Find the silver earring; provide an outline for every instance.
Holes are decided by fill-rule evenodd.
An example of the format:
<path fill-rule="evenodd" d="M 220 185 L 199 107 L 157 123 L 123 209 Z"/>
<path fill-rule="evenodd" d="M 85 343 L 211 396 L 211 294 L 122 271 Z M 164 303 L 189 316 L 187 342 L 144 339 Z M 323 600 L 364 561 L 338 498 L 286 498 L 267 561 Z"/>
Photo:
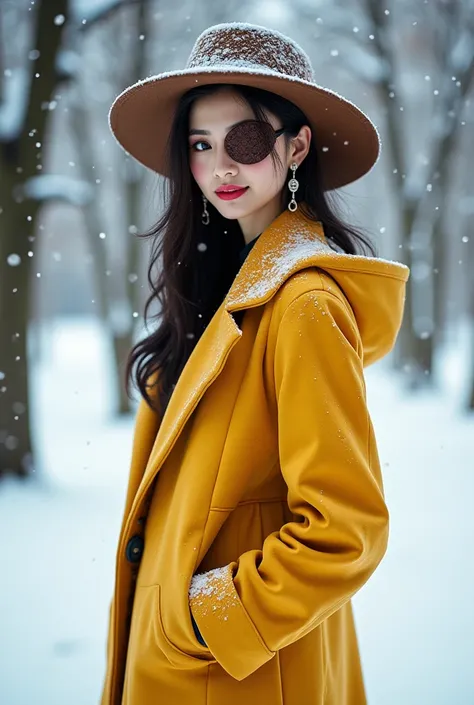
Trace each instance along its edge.
<path fill-rule="evenodd" d="M 209 225 L 210 219 L 209 213 L 207 209 L 207 200 L 203 193 L 202 195 L 203 203 L 202 223 L 205 225 Z"/>
<path fill-rule="evenodd" d="M 298 166 L 295 162 L 289 167 L 293 170 L 293 175 L 291 179 L 290 179 L 288 183 L 288 187 L 292 195 L 292 197 L 288 205 L 288 209 L 292 212 L 296 211 L 298 207 L 294 194 L 299 189 L 299 183 L 295 177 L 296 170 Z"/>

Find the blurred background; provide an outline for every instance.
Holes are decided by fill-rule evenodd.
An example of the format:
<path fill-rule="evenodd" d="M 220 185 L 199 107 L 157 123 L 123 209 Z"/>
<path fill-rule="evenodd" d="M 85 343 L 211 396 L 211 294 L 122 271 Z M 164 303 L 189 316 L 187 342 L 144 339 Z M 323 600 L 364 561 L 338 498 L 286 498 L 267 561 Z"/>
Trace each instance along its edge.
<path fill-rule="evenodd" d="M 160 217 L 160 178 L 137 164 L 120 149 L 109 131 L 107 114 L 116 95 L 140 78 L 183 67 L 197 35 L 211 24 L 236 20 L 261 24 L 289 34 L 311 56 L 317 82 L 340 93 L 358 105 L 377 124 L 383 144 L 379 161 L 366 177 L 340 191 L 346 218 L 372 235 L 381 256 L 410 266 L 404 322 L 394 351 L 367 371 L 369 406 L 377 436 L 391 518 L 390 549 L 377 571 L 354 600 L 369 705 L 474 705 L 473 513 L 474 473 L 474 0 L 173 0 L 0 0 L 0 529 L 3 540 L 0 579 L 0 705 L 89 705 L 98 702 L 104 671 L 108 607 L 113 587 L 115 551 L 128 473 L 136 398 L 128 399 L 123 382 L 124 362 L 133 342 L 143 334 L 143 308 L 147 293 L 148 243 L 135 237 Z"/>

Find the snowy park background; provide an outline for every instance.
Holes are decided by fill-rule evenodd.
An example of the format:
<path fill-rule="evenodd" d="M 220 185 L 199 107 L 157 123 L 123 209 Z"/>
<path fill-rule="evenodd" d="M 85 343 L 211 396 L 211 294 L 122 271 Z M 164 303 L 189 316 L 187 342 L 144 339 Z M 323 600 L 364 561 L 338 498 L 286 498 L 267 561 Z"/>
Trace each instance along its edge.
<path fill-rule="evenodd" d="M 411 265 L 410 296 L 399 347 L 384 360 L 367 369 L 369 407 L 375 427 L 391 518 L 389 549 L 377 572 L 354 600 L 369 705 L 474 705 L 474 513 L 471 508 L 474 495 L 474 189 L 471 178 L 474 153 L 474 0 L 292 0 L 213 1 L 177 0 L 0 0 L 0 531 L 3 538 L 0 578 L 0 705 L 97 705 L 104 675 L 106 626 L 113 584 L 115 551 L 130 460 L 135 402 L 128 401 L 119 380 L 127 350 L 142 331 L 148 245 L 133 237 L 157 219 L 156 179 L 125 157 L 108 132 L 107 111 L 115 95 L 140 77 L 183 66 L 196 36 L 210 24 L 234 20 L 261 23 L 291 35 L 310 54 L 317 80 L 353 100 L 373 118 L 381 133 L 383 153 L 372 173 L 344 190 L 348 219 L 369 230 L 382 256 Z M 43 58 L 35 53 L 35 41 L 50 47 L 59 40 L 50 95 L 43 95 L 36 114 L 27 81 Z M 25 310 L 11 298 L 12 286 L 24 273 Z M 27 360 L 28 386 L 25 390 L 14 356 Z M 32 159 L 24 158 L 14 147 L 30 140 Z M 40 37 L 33 30 L 43 11 L 50 14 Z M 47 113 L 41 142 L 36 132 Z M 16 355 L 24 340 L 24 355 Z"/>
<path fill-rule="evenodd" d="M 110 365 L 106 342 L 95 322 L 87 318 L 79 322 L 59 321 L 44 334 L 41 363 L 36 367 L 33 399 L 37 421 L 35 432 L 44 475 L 28 486 L 5 480 L 0 490 L 0 530 L 3 540 L 0 597 L 0 699 L 1 705 L 88 705 L 97 704 L 105 665 L 106 620 L 113 583 L 115 549 L 131 449 L 132 419 L 110 421 Z M 387 500 L 391 514 L 391 536 L 388 552 L 373 577 L 353 600 L 370 705 L 472 705 L 474 699 L 473 643 L 474 611 L 472 607 L 474 516 L 472 509 L 474 420 L 458 412 L 464 380 L 459 352 L 464 341 L 458 334 L 438 362 L 443 386 L 437 393 L 426 391 L 409 400 L 381 362 L 367 370 L 368 397 L 384 472 Z"/>

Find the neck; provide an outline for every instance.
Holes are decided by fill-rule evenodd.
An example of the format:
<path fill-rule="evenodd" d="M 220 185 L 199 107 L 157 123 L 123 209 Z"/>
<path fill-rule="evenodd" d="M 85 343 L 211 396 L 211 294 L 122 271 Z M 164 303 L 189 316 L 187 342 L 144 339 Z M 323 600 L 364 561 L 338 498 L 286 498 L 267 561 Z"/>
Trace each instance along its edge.
<path fill-rule="evenodd" d="M 269 226 L 281 212 L 280 199 L 279 193 L 275 198 L 260 209 L 242 218 L 238 221 L 242 231 L 246 244 L 248 244 L 253 240 Z"/>

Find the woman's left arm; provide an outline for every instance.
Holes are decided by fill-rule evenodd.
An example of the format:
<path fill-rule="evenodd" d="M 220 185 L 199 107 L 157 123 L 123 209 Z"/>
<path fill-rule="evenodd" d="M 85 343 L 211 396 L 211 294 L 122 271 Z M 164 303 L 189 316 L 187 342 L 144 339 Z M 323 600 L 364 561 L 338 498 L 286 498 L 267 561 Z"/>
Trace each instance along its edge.
<path fill-rule="evenodd" d="M 207 587 L 190 591 L 190 604 L 193 615 L 212 654 L 227 672 L 238 680 L 247 677 L 280 650 L 302 637 L 341 607 L 364 585 L 382 559 L 387 548 L 389 516 L 384 497 L 380 465 L 371 420 L 367 408 L 362 343 L 353 313 L 343 298 L 327 291 L 312 290 L 297 297 L 282 314 L 276 339 L 274 364 L 278 414 L 278 439 L 281 471 L 288 488 L 288 505 L 295 519 L 266 537 L 261 550 L 249 550 L 227 566 L 210 571 L 193 581 Z"/>

